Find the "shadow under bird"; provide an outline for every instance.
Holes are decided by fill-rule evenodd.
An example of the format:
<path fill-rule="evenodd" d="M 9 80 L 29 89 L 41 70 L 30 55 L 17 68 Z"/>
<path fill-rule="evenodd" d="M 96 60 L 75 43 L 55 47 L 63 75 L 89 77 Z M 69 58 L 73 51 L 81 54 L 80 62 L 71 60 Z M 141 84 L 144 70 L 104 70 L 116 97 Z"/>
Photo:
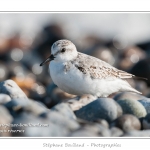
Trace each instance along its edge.
<path fill-rule="evenodd" d="M 97 97 L 107 97 L 112 94 L 116 92 L 120 92 L 125 91 L 134 92 L 139 94 L 143 94 L 142 93 L 131 87 L 129 83 L 125 80 L 131 78 L 136 78 L 136 77 L 135 75 L 126 72 L 118 69 L 103 61 L 97 58 L 78 52 L 75 45 L 70 41 L 68 40 L 58 40 L 52 45 L 51 50 L 51 56 L 49 57 L 43 62 L 39 65 L 41 66 L 50 61 L 49 67 L 50 71 L 50 75 L 53 81 L 59 88 L 68 93 L 76 95 L 81 95 L 90 94 Z M 137 77 L 142 79 L 146 79 L 145 78 Z"/>

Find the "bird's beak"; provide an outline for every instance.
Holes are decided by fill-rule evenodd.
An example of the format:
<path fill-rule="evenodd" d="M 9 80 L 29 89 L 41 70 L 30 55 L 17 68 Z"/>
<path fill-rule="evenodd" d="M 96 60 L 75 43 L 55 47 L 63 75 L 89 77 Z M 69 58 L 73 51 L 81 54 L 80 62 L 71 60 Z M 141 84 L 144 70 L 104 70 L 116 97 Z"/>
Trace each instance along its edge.
<path fill-rule="evenodd" d="M 50 61 L 54 60 L 55 56 L 54 58 L 54 55 L 50 55 L 45 61 L 40 64 L 40 66 L 42 66 L 46 63 Z"/>

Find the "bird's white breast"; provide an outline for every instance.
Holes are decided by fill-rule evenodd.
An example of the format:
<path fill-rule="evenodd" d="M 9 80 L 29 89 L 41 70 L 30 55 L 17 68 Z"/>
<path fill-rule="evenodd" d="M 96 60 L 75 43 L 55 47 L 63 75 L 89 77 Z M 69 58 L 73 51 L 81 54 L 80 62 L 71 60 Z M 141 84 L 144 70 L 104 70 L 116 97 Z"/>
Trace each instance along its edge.
<path fill-rule="evenodd" d="M 110 91 L 111 89 L 113 93 L 114 92 L 119 89 L 116 89 L 114 83 L 118 85 L 119 81 L 118 82 L 111 80 L 113 81 L 108 81 L 101 79 L 92 79 L 89 75 L 85 75 L 74 66 L 68 66 L 71 67 L 71 68 L 65 71 L 66 67 L 65 64 L 52 61 L 50 64 L 50 74 L 53 81 L 57 86 L 66 92 L 72 94 L 78 95 L 89 94 L 97 96 L 108 96 L 111 91 Z M 109 91 L 109 86 L 110 88 L 110 89 Z"/>

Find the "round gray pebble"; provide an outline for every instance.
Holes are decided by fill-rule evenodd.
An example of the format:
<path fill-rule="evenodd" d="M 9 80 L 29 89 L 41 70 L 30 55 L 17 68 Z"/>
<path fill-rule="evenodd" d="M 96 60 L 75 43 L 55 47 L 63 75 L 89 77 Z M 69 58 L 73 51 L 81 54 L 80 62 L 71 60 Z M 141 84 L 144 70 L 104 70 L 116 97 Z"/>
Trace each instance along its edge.
<path fill-rule="evenodd" d="M 110 130 L 111 133 L 111 137 L 118 137 L 123 135 L 124 133 L 121 129 L 116 127 L 112 127 Z"/>
<path fill-rule="evenodd" d="M 79 129 L 80 126 L 78 122 L 74 119 L 67 118 L 69 117 L 67 115 L 67 117 L 60 113 L 55 111 L 50 111 L 47 115 L 47 119 L 52 123 L 56 124 L 57 125 L 62 129 L 67 129 L 68 131 L 72 131 L 78 129 Z"/>
<path fill-rule="evenodd" d="M 146 99 L 138 100 L 145 108 L 148 114 L 149 112 L 150 114 L 150 99 L 148 98 Z"/>
<path fill-rule="evenodd" d="M 124 114 L 132 114 L 139 118 L 144 117 L 145 117 L 147 113 L 146 110 L 142 104 L 136 100 L 126 99 L 124 100 L 119 100 L 117 101 L 122 108 Z"/>
<path fill-rule="evenodd" d="M 118 127 L 119 128 L 126 132 L 132 130 L 140 130 L 141 129 L 141 125 L 140 120 L 136 117 L 132 115 L 128 114 L 124 114 L 126 115 L 123 115 L 115 120 L 112 124 L 112 126 Z"/>
<path fill-rule="evenodd" d="M 70 104 L 63 103 L 59 103 L 61 104 L 58 104 L 51 108 L 53 109 L 50 110 L 58 112 L 63 115 L 65 115 L 63 116 L 71 119 L 76 119 L 76 117 L 71 108 L 69 105 Z"/>
<path fill-rule="evenodd" d="M 113 99 L 109 98 L 100 98 L 96 100 L 83 107 L 77 111 L 75 113 L 77 117 L 82 119 L 90 121 L 94 121 L 98 119 L 104 119 L 108 121 L 109 122 L 110 122 L 116 119 L 118 115 L 118 108 L 116 104 Z"/>

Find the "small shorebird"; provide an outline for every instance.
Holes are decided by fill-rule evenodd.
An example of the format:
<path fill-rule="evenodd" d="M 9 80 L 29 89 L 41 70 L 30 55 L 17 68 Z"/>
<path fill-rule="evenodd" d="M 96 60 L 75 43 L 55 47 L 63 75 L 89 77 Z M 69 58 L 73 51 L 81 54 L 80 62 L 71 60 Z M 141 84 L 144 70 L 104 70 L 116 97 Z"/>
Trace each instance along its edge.
<path fill-rule="evenodd" d="M 44 65 L 47 62 L 51 61 L 49 65 L 50 73 L 52 79 L 55 84 L 61 89 L 66 92 L 71 94 L 78 95 L 90 94 L 97 97 L 106 97 L 113 93 L 120 91 L 128 91 L 137 93 L 141 94 L 140 92 L 130 86 L 130 85 L 126 80 L 126 79 L 133 78 L 136 76 L 121 70 L 120 70 L 101 60 L 91 56 L 78 52 L 75 45 L 70 41 L 68 40 L 59 40 L 54 43 L 51 48 L 51 56 L 46 59 L 45 61 L 40 64 L 40 66 Z"/>

